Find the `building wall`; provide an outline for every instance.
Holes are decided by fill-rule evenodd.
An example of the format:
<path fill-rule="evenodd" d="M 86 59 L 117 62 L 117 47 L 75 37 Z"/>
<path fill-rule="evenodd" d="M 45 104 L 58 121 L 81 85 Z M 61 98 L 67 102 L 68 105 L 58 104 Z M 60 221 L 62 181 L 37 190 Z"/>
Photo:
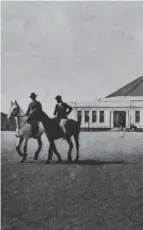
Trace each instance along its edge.
<path fill-rule="evenodd" d="M 143 108 L 133 108 L 132 110 L 131 108 L 130 115 L 130 123 L 133 124 L 139 128 L 143 128 Z M 139 111 L 140 113 L 140 122 L 136 122 L 136 114 L 135 116 L 136 111 Z"/>
<path fill-rule="evenodd" d="M 117 100 L 114 99 L 109 101 L 105 101 L 103 100 L 99 102 L 94 102 L 96 103 L 86 105 L 85 103 L 83 106 L 83 102 L 80 106 L 80 103 L 73 106 L 73 112 L 71 116 L 71 118 L 78 120 L 77 119 L 77 112 L 81 110 L 82 111 L 82 115 L 81 128 L 113 128 L 114 126 L 114 111 L 122 111 L 126 112 L 126 127 L 130 127 L 131 124 L 143 129 L 143 97 L 137 100 L 137 99 L 132 97 L 130 101 L 128 97 L 127 99 L 123 97 L 121 100 L 121 98 Z M 92 111 L 97 111 L 97 118 L 96 122 L 92 122 Z M 89 110 L 89 122 L 85 122 L 84 115 L 85 117 L 85 111 L 86 111 Z M 104 122 L 100 123 L 100 111 L 104 111 Z M 136 121 L 136 114 L 135 116 L 136 111 L 139 111 L 140 115 L 140 119 L 137 123 Z"/>

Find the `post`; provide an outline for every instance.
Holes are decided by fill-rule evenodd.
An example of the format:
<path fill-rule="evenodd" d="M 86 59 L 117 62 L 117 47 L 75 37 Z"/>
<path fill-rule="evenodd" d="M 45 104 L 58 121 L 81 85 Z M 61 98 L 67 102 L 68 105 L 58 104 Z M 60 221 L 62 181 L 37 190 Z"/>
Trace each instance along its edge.
<path fill-rule="evenodd" d="M 74 101 L 75 111 L 75 121 L 76 119 L 76 101 Z"/>
<path fill-rule="evenodd" d="M 90 131 L 90 124 L 89 113 L 88 116 L 88 131 Z"/>
<path fill-rule="evenodd" d="M 110 128 L 113 128 L 114 126 L 114 112 L 115 111 L 111 110 L 111 123 Z"/>
<path fill-rule="evenodd" d="M 75 114 L 75 119 L 76 121 L 76 116 L 77 118 L 76 113 L 76 101 L 75 100 L 71 101 L 73 102 L 73 106 L 75 111 L 74 110 Z"/>

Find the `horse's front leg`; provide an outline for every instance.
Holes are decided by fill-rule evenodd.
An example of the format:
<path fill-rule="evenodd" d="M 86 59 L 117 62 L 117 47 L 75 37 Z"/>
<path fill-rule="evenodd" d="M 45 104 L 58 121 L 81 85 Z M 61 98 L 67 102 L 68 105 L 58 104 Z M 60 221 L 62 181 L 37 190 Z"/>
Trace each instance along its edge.
<path fill-rule="evenodd" d="M 38 144 L 38 148 L 36 152 L 35 153 L 34 160 L 37 160 L 39 156 L 40 150 L 41 152 L 42 144 L 41 137 L 40 135 L 37 139 Z"/>
<path fill-rule="evenodd" d="M 51 158 L 52 160 L 53 152 L 54 152 L 58 159 L 59 164 L 61 161 L 62 163 L 62 159 L 59 153 L 56 148 L 54 141 L 50 141 L 50 144 L 48 152 L 48 154 L 49 152 L 48 157 L 46 161 L 46 164 L 50 163 Z"/>
<path fill-rule="evenodd" d="M 60 153 L 58 152 L 55 144 L 53 140 L 51 144 L 52 148 L 53 152 L 54 152 L 58 159 L 58 163 L 61 163 L 62 161 L 62 159 Z"/>
<path fill-rule="evenodd" d="M 27 146 L 28 142 L 28 138 L 27 136 L 24 140 L 24 144 L 23 151 L 24 152 L 23 155 L 21 162 L 22 164 L 26 159 L 28 154 L 27 153 Z"/>
<path fill-rule="evenodd" d="M 23 141 L 23 137 L 20 137 L 20 138 L 16 146 L 16 151 L 18 152 L 19 156 L 23 156 L 23 155 L 20 150 L 21 145 Z"/>
<path fill-rule="evenodd" d="M 48 157 L 45 163 L 45 164 L 49 164 L 52 158 L 53 154 L 51 143 L 48 150 Z"/>

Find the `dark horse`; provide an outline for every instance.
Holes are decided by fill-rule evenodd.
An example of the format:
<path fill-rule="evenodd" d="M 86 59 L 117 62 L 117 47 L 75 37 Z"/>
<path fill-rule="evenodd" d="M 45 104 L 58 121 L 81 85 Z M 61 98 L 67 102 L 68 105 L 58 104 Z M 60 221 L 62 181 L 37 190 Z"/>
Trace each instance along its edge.
<path fill-rule="evenodd" d="M 50 118 L 45 112 L 41 111 L 35 115 L 35 119 L 43 124 L 47 138 L 48 138 L 50 144 L 49 147 L 48 153 L 48 157 L 45 163 L 47 164 L 51 162 L 50 161 L 52 158 L 54 152 L 57 157 L 58 159 L 58 162 L 61 162 L 62 160 L 62 159 L 59 153 L 56 148 L 54 141 L 58 139 L 63 138 L 63 133 L 56 118 Z M 68 158 L 68 162 L 72 162 L 72 158 L 71 153 L 73 148 L 73 144 L 71 138 L 73 135 L 76 144 L 76 148 L 77 152 L 76 156 L 75 161 L 78 161 L 79 157 L 79 139 L 80 127 L 80 123 L 81 122 L 70 119 L 69 118 L 65 126 L 67 135 L 66 136 L 66 140 L 69 145 Z M 38 155 L 37 155 L 35 159 L 38 159 Z M 23 157 L 25 157 L 24 155 Z"/>

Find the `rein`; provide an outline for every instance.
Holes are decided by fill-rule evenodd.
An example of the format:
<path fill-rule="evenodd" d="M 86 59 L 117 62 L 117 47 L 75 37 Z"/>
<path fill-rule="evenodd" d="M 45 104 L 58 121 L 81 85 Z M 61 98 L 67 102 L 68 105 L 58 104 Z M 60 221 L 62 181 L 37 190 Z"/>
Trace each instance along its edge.
<path fill-rule="evenodd" d="M 15 117 L 19 118 L 22 117 L 26 117 L 25 113 L 24 115 L 18 115 Z M 27 120 L 26 120 L 22 125 L 18 127 L 18 131 L 19 129 L 20 128 L 22 127 L 26 124 Z"/>
<path fill-rule="evenodd" d="M 25 121 L 23 125 L 22 123 L 21 127 L 20 125 L 19 128 L 23 127 L 26 123 L 28 121 Z"/>
<path fill-rule="evenodd" d="M 20 116 L 17 115 L 16 117 L 25 117 L 27 115 L 18 115 Z"/>

